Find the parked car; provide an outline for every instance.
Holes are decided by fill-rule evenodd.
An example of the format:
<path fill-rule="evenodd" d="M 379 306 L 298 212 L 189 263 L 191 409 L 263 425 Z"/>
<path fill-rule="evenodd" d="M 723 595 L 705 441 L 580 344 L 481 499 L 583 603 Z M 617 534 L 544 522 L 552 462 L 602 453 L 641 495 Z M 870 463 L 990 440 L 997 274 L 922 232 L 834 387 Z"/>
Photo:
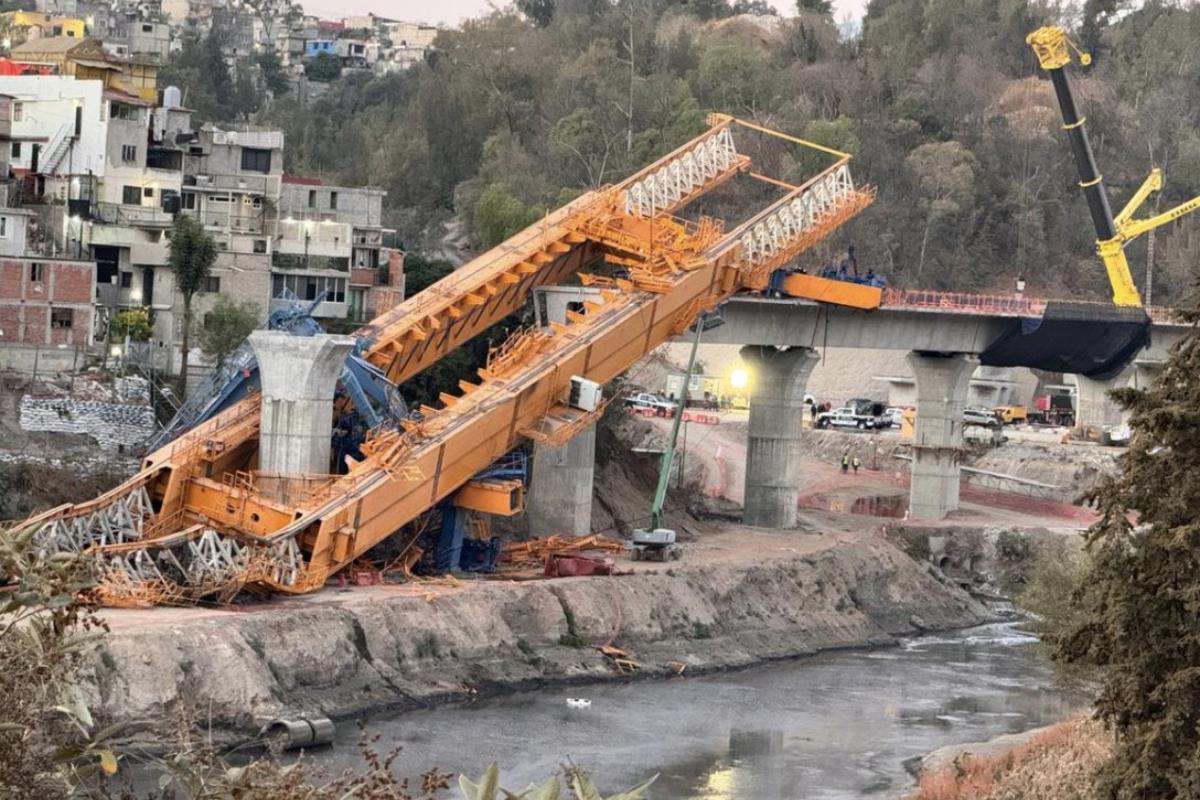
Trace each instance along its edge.
<path fill-rule="evenodd" d="M 901 427 L 903 419 L 902 409 L 898 407 L 887 407 L 880 419 L 885 421 L 889 427 Z"/>
<path fill-rule="evenodd" d="M 861 414 L 853 407 L 847 406 L 817 415 L 816 427 L 820 428 L 839 427 L 845 427 L 856 428 L 860 430 L 873 429 L 887 426 L 879 416 Z"/>
<path fill-rule="evenodd" d="M 963 413 L 963 420 L 965 425 L 973 425 L 991 428 L 1000 428 L 1002 424 L 999 417 L 990 409 L 979 407 L 967 407 Z"/>
<path fill-rule="evenodd" d="M 646 409 L 653 410 L 656 415 L 663 416 L 673 412 L 677 404 L 662 398 L 653 393 L 641 392 L 623 398 L 623 406 L 628 409 Z"/>

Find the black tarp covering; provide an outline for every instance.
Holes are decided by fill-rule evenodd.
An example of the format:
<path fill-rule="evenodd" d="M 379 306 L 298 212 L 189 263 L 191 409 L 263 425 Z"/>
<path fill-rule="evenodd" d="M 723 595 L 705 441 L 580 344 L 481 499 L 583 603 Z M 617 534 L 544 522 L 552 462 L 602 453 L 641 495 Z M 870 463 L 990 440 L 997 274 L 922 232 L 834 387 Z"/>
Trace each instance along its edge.
<path fill-rule="evenodd" d="M 1019 318 L 980 355 L 982 365 L 1001 367 L 1022 366 L 1050 371 L 1077 374 L 1100 380 L 1114 377 L 1149 343 L 1150 321 L 1143 308 L 1081 303 L 1048 303 L 1042 318 Z"/>

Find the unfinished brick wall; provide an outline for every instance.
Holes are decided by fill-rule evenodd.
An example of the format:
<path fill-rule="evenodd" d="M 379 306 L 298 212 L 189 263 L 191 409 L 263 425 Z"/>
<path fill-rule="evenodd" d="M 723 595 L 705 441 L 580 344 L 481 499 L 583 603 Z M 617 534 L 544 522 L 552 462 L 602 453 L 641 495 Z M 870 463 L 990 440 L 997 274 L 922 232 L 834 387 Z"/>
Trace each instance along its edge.
<path fill-rule="evenodd" d="M 84 346 L 89 343 L 94 323 L 95 265 L 90 261 L 7 258 L 0 261 L 0 342 L 53 346 Z"/>

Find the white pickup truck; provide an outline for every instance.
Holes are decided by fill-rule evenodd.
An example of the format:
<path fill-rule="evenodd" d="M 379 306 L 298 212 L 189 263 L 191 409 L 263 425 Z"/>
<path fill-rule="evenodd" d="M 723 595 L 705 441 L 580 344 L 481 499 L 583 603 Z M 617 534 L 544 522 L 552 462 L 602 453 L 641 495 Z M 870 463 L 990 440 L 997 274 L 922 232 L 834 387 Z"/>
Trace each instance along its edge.
<path fill-rule="evenodd" d="M 816 420 L 816 428 L 841 427 L 855 428 L 862 430 L 887 427 L 891 424 L 884 421 L 878 416 L 857 413 L 855 408 L 847 406 L 819 414 Z"/>
<path fill-rule="evenodd" d="M 655 415 L 664 416 L 672 412 L 677 404 L 664 399 L 652 393 L 641 392 L 624 397 L 623 406 L 628 409 L 648 409 L 654 411 Z"/>

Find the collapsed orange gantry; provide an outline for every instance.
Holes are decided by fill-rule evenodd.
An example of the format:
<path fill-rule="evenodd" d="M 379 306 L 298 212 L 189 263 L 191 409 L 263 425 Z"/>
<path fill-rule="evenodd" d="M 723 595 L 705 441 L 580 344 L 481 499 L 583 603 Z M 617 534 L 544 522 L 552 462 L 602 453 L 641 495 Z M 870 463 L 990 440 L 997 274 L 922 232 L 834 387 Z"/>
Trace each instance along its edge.
<path fill-rule="evenodd" d="M 54 508 L 19 525 L 51 549 L 89 550 L 97 554 L 101 600 L 111 604 L 187 601 L 209 596 L 228 597 L 243 588 L 290 593 L 308 592 L 453 493 L 523 439 L 563 441 L 595 420 L 565 406 L 572 375 L 607 383 L 740 288 L 765 288 L 769 275 L 869 205 L 874 192 L 853 186 L 846 155 L 800 186 L 789 186 L 776 202 L 728 232 L 714 219 L 684 222 L 671 214 L 752 165 L 737 149 L 733 133 L 740 124 L 771 135 L 776 132 L 714 114 L 707 132 L 617 185 L 583 195 L 374 320 L 355 335 L 368 341 L 365 356 L 399 385 L 525 304 L 536 286 L 560 283 L 576 274 L 584 284 L 598 285 L 600 298 L 547 329 L 523 331 L 494 351 L 475 382 L 459 381 L 460 395 L 442 394 L 439 409 L 424 407 L 421 421 L 404 420 L 398 429 L 373 431 L 362 448 L 367 457 L 344 474 L 259 482 L 257 475 L 258 398 L 253 395 L 145 458 L 139 473 L 91 502 Z M 605 278 L 579 271 L 598 259 L 624 267 L 625 278 Z"/>

